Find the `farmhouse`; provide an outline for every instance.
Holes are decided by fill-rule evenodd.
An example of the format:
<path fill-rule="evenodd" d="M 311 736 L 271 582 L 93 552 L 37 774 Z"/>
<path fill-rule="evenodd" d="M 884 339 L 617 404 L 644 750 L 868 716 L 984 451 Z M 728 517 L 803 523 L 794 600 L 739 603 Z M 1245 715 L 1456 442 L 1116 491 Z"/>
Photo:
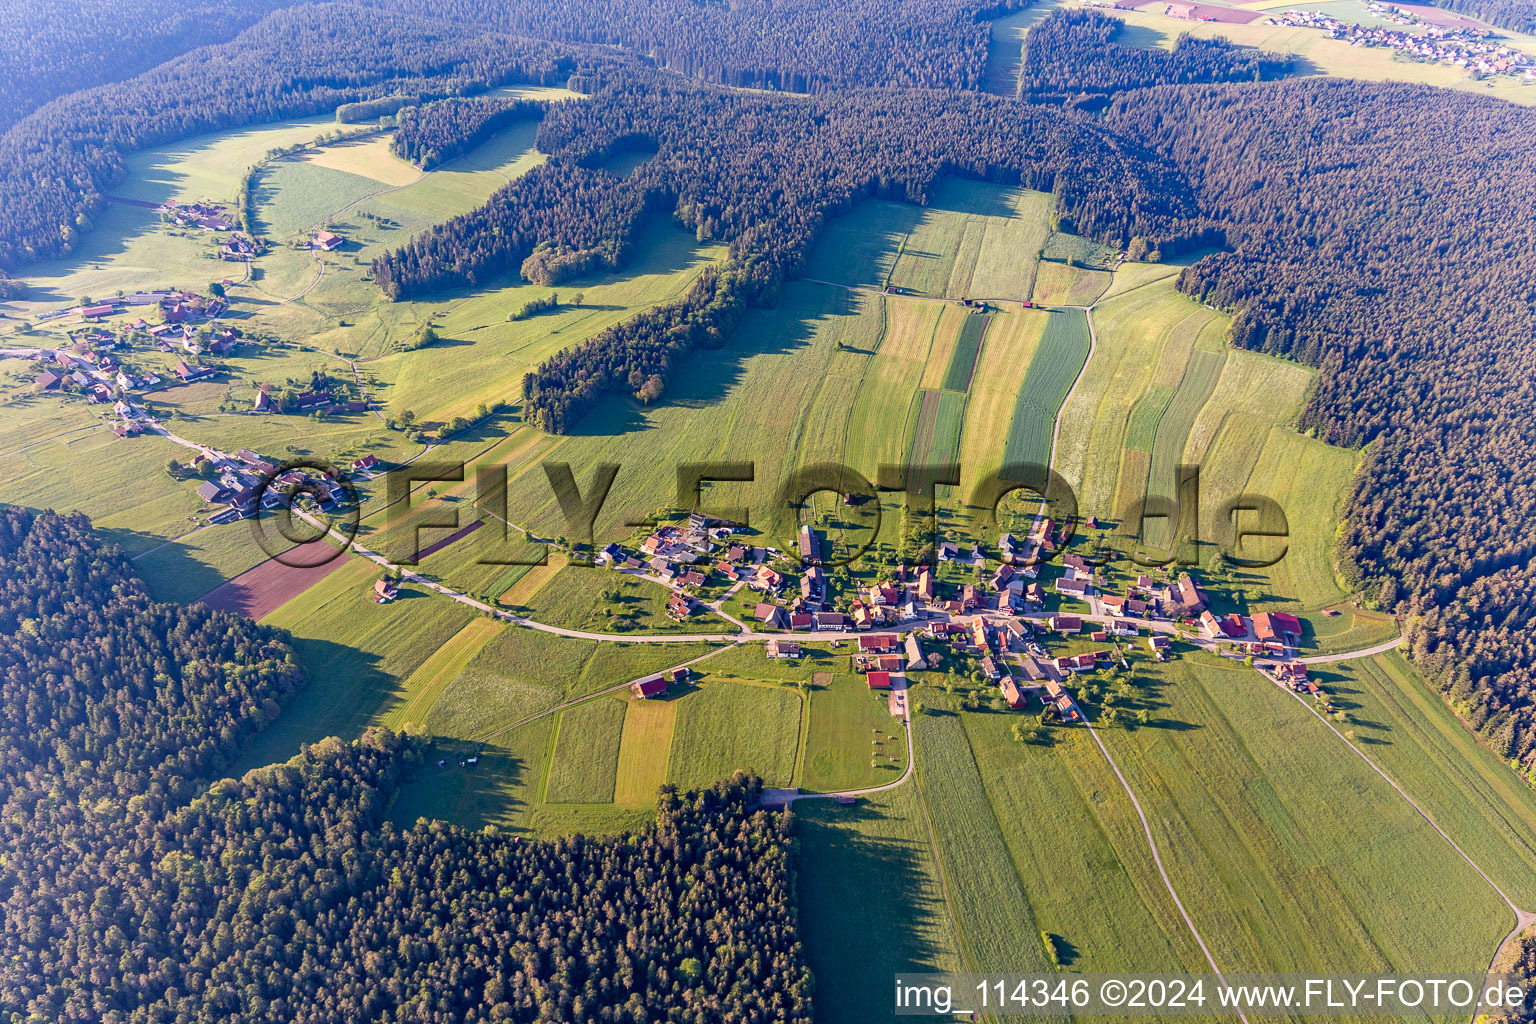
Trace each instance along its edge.
<path fill-rule="evenodd" d="M 1055 663 L 1056 668 L 1061 671 L 1087 671 L 1095 668 L 1096 660 L 1094 653 L 1085 653 L 1081 654 L 1065 656 L 1056 658 Z"/>
<path fill-rule="evenodd" d="M 1055 615 L 1048 620 L 1051 628 L 1057 632 L 1066 633 L 1076 633 L 1081 631 L 1082 621 L 1081 617 L 1070 615 Z"/>
<path fill-rule="evenodd" d="M 821 556 L 818 539 L 808 523 L 800 527 L 798 538 L 799 551 L 802 562 L 809 565 L 819 565 L 821 561 Z"/>
<path fill-rule="evenodd" d="M 873 634 L 865 636 L 859 636 L 858 641 L 859 652 L 864 654 L 875 653 L 895 653 L 898 649 L 898 637 L 893 634 Z"/>
<path fill-rule="evenodd" d="M 754 613 L 755 617 L 759 622 L 772 628 L 786 628 L 788 624 L 784 611 L 777 606 L 766 602 L 761 602 L 756 605 Z"/>
<path fill-rule="evenodd" d="M 1028 702 L 1028 697 L 1010 676 L 1003 676 L 999 682 L 999 690 L 1011 709 L 1018 709 L 1026 707 Z"/>
<path fill-rule="evenodd" d="M 917 584 L 918 597 L 925 601 L 932 601 L 936 595 L 936 587 L 933 575 L 929 569 L 925 568 L 919 573 Z"/>
<path fill-rule="evenodd" d="M 51 371 L 45 371 L 37 377 L 34 384 L 34 389 L 38 391 L 43 391 L 58 388 L 63 378 Z"/>
<path fill-rule="evenodd" d="M 311 247 L 325 251 L 332 251 L 345 243 L 345 238 L 328 231 L 320 231 L 315 234 Z"/>
<path fill-rule="evenodd" d="M 645 680 L 632 683 L 630 689 L 634 697 L 640 699 L 647 699 L 666 692 L 669 687 L 666 681 L 660 676 Z"/>
<path fill-rule="evenodd" d="M 1261 641 L 1279 640 L 1293 647 L 1299 642 L 1302 632 L 1301 622 L 1296 616 L 1286 613 L 1270 613 L 1262 612 L 1252 616 L 1254 636 Z"/>
<path fill-rule="evenodd" d="M 765 646 L 767 657 L 771 659 L 797 659 L 801 657 L 801 647 L 797 642 L 776 640 L 769 640 Z"/>
<path fill-rule="evenodd" d="M 1086 596 L 1089 589 L 1089 583 L 1084 580 L 1062 577 L 1055 582 L 1055 591 L 1061 595 L 1081 598 Z"/>
<path fill-rule="evenodd" d="M 377 603 L 387 603 L 396 599 L 399 592 L 399 587 L 397 582 L 391 579 L 380 579 L 375 582 L 372 599 Z"/>
<path fill-rule="evenodd" d="M 827 629 L 840 630 L 846 627 L 846 618 L 841 612 L 828 612 L 814 613 L 814 628 L 818 630 Z"/>
<path fill-rule="evenodd" d="M 176 376 L 184 382 L 188 382 L 210 376 L 216 372 L 211 368 L 200 366 L 189 366 L 184 360 L 178 360 L 175 369 Z"/>
<path fill-rule="evenodd" d="M 197 488 L 197 494 L 206 503 L 213 503 L 221 500 L 227 493 L 223 487 L 210 481 L 202 484 Z"/>
<path fill-rule="evenodd" d="M 1164 660 L 1171 647 L 1171 641 L 1165 634 L 1155 633 L 1148 638 L 1148 645 L 1157 660 Z"/>
<path fill-rule="evenodd" d="M 1188 574 L 1180 575 L 1173 596 L 1173 602 L 1178 613 L 1184 615 L 1193 617 L 1207 608 L 1207 601 L 1203 592 Z"/>
<path fill-rule="evenodd" d="M 357 472 L 371 472 L 377 469 L 379 464 L 377 457 L 371 454 L 368 454 L 354 461 L 352 465 L 352 469 Z"/>
<path fill-rule="evenodd" d="M 907 660 L 907 671 L 918 671 L 927 668 L 927 662 L 922 652 L 916 632 L 907 635 L 905 642 L 905 649 Z"/>

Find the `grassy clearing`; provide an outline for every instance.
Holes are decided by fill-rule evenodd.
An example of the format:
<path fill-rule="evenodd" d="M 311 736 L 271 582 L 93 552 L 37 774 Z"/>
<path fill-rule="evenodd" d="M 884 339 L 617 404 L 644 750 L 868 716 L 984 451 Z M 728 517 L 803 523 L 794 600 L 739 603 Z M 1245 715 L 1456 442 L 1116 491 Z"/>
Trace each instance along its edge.
<path fill-rule="evenodd" d="M 443 744 L 435 753 L 446 763 L 438 767 L 432 760 L 418 778 L 402 788 L 389 811 L 390 820 L 400 827 L 409 827 L 419 818 L 445 820 L 474 830 L 490 825 L 518 834 L 538 834 L 539 791 L 545 779 L 553 719 L 543 718 L 500 736 L 495 744 L 473 747 L 478 764 L 459 766 L 469 751 L 452 744 Z"/>
<path fill-rule="evenodd" d="M 529 600 L 519 603 L 530 617 L 547 624 L 593 632 L 688 633 L 736 632 L 736 627 L 714 615 L 698 614 L 682 621 L 671 619 L 665 610 L 672 591 L 661 584 L 594 568 L 568 567 L 554 574 Z"/>
<path fill-rule="evenodd" d="M 914 722 L 918 776 L 922 797 L 934 830 L 948 891 L 961 932 L 962 945 L 972 971 L 1051 971 L 1032 911 L 983 784 L 959 715 L 947 712 L 917 717 Z"/>
<path fill-rule="evenodd" d="M 1509 924 L 1493 892 L 1410 807 L 1299 703 L 1250 671 L 1191 656 L 1146 670 L 1158 727 L 1108 732 L 1105 738 L 1152 823 L 1166 868 L 1220 965 L 1234 971 L 1480 969 Z"/>
<path fill-rule="evenodd" d="M 1091 345 L 1086 316 L 1079 310 L 1051 310 L 1019 390 L 1004 449 L 1004 463 L 1011 465 L 1031 464 L 1046 466 L 1050 464 L 1052 440 L 1056 417 L 1087 359 Z"/>
<path fill-rule="evenodd" d="M 563 711 L 558 718 L 554 757 L 549 771 L 544 798 L 547 803 L 613 803 L 615 795 L 615 780 L 620 758 L 621 737 L 625 726 L 627 701 L 599 698 Z"/>
<path fill-rule="evenodd" d="M 957 941 L 945 903 L 916 789 L 909 785 L 859 801 L 854 807 L 842 807 L 829 800 L 798 802 L 794 813 L 802 851 L 797 861 L 797 890 L 802 938 L 817 982 L 814 1005 L 817 1021 L 829 1024 L 876 1019 L 877 1007 L 890 1006 L 892 977 L 907 973 L 961 970 Z M 851 936 L 860 938 L 858 956 L 849 956 Z"/>
<path fill-rule="evenodd" d="M 613 800 L 620 805 L 643 805 L 654 804 L 659 787 L 665 783 L 675 727 L 677 703 L 669 701 L 637 701 L 628 702 L 622 726 L 622 737 L 618 753 Z"/>
<path fill-rule="evenodd" d="M 885 694 L 872 694 L 861 678 L 836 674 L 826 686 L 812 691 L 806 753 L 800 785 L 810 792 L 832 792 L 871 787 L 898 779 L 906 764 L 905 738 L 899 720 L 890 715 Z"/>
<path fill-rule="evenodd" d="M 336 168 L 326 163 L 294 157 L 276 161 L 262 170 L 256 179 L 254 193 L 261 234 L 278 241 L 307 237 L 334 213 L 387 187 L 376 179 Z"/>
<path fill-rule="evenodd" d="M 801 699 L 795 691 L 778 687 L 714 681 L 677 698 L 678 709 L 666 780 L 685 788 L 707 786 L 739 769 L 753 769 L 770 786 L 789 786 L 793 774 L 800 733 Z"/>
<path fill-rule="evenodd" d="M 296 159 L 333 170 L 369 178 L 389 187 L 397 187 L 409 184 L 421 176 L 422 171 L 391 153 L 392 137 L 385 133 L 370 138 L 327 146 L 317 150 L 307 151 Z"/>

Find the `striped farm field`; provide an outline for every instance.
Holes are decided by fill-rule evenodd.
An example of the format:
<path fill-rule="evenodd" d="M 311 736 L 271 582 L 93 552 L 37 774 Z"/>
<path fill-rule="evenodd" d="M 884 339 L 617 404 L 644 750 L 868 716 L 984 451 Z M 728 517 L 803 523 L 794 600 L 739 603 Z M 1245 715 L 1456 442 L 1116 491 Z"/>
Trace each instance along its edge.
<path fill-rule="evenodd" d="M 1126 449 L 1150 453 L 1156 437 L 1158 426 L 1175 392 L 1174 388 L 1152 385 L 1147 388 L 1133 407 L 1126 423 L 1124 444 Z"/>
<path fill-rule="evenodd" d="M 999 468 L 1003 462 L 1006 436 L 1014 413 L 1021 382 L 1038 346 L 1050 315 L 1037 310 L 1006 307 L 991 317 L 971 381 L 966 405 L 960 454 L 963 492 L 970 495 L 976 482 Z"/>
<path fill-rule="evenodd" d="M 941 386 L 945 391 L 968 392 L 985 333 L 992 318 L 988 315 L 968 314 L 960 326 Z"/>
<path fill-rule="evenodd" d="M 632 700 L 627 705 L 622 726 L 622 736 L 618 753 L 613 799 L 615 803 L 633 806 L 655 803 L 658 788 L 665 783 L 676 718 L 677 703 L 672 701 Z"/>
<path fill-rule="evenodd" d="M 1195 419 L 1215 388 L 1225 360 L 1225 351 L 1197 349 L 1191 353 L 1184 376 L 1158 421 L 1152 445 L 1146 493 L 1174 497 L 1176 479 L 1190 431 Z M 1151 541 L 1156 546 L 1167 548 L 1169 537 Z M 1174 523 L 1162 519 L 1161 524 L 1171 529 Z"/>
<path fill-rule="evenodd" d="M 937 390 L 947 387 L 946 383 L 962 333 L 972 316 L 967 308 L 947 303 L 926 302 L 923 304 L 940 309 L 926 354 L 926 360 L 920 386 L 926 389 Z"/>
<path fill-rule="evenodd" d="M 558 716 L 554 753 L 546 782 L 544 801 L 550 803 L 610 803 L 614 800 L 616 776 L 628 702 L 615 698 L 597 698 L 567 709 Z"/>
<path fill-rule="evenodd" d="M 402 702 L 383 716 L 383 724 L 395 730 L 418 729 L 425 725 L 431 709 L 443 692 L 487 643 L 503 626 L 498 620 L 481 617 L 471 620 L 416 668 L 405 681 L 402 688 L 404 696 Z"/>
<path fill-rule="evenodd" d="M 1020 387 L 1005 445 L 1004 462 L 1010 465 L 1049 465 L 1056 418 L 1087 359 L 1091 345 L 1086 316 L 1081 310 L 1051 310 L 1041 336 Z"/>
<path fill-rule="evenodd" d="M 1090 305 L 1105 291 L 1112 279 L 1112 274 L 1108 271 L 1084 267 L 1052 260 L 1042 260 L 1037 268 L 1032 297 L 1033 301 L 1045 305 Z"/>
<path fill-rule="evenodd" d="M 933 480 L 937 478 L 937 467 L 953 465 L 958 459 L 966 396 L 960 392 L 920 390 L 913 401 L 913 413 L 909 415 L 913 423 L 909 452 L 908 493 L 925 493 Z"/>
<path fill-rule="evenodd" d="M 677 699 L 677 717 L 666 779 L 682 788 L 706 787 L 740 769 L 752 769 L 770 786 L 790 786 L 798 749 L 802 703 L 799 693 L 783 687 L 712 681 Z"/>

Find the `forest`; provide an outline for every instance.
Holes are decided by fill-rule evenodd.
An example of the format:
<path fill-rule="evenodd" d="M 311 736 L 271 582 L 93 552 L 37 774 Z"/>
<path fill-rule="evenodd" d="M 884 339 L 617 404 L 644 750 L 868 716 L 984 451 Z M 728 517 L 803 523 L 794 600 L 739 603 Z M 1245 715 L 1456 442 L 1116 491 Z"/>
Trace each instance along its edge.
<path fill-rule="evenodd" d="M 423 821 L 401 832 L 383 820 L 392 793 L 423 764 L 425 740 L 372 730 L 356 741 L 322 740 L 285 763 L 218 781 L 218 771 L 303 682 L 284 636 L 226 612 L 149 601 L 122 553 L 101 541 L 84 518 L 10 508 L 0 512 L 0 742 L 5 817 L 0 823 L 0 1017 L 70 1022 L 426 1020 L 439 1021 L 810 1021 L 810 983 L 796 932 L 791 881 L 792 820 L 755 809 L 760 782 L 743 774 L 698 793 L 662 792 L 654 825 L 613 839 L 539 842 Z"/>
<path fill-rule="evenodd" d="M 547 103 L 483 96 L 472 97 L 453 97 L 400 109 L 391 150 L 400 157 L 427 171 L 470 150 L 501 129 L 519 120 L 542 119 Z"/>
<path fill-rule="evenodd" d="M 1091 10 L 1063 11 L 1044 20 L 1026 35 L 1020 80 L 1021 96 L 1033 102 L 1068 101 L 1077 106 L 1098 106 L 1106 94 L 1153 85 L 1266 80 L 1277 77 L 1290 69 L 1290 58 L 1248 48 L 1235 47 L 1223 39 L 1205 39 L 1182 33 L 1172 51 L 1124 45 L 1114 41 L 1124 25 L 1119 19 Z"/>

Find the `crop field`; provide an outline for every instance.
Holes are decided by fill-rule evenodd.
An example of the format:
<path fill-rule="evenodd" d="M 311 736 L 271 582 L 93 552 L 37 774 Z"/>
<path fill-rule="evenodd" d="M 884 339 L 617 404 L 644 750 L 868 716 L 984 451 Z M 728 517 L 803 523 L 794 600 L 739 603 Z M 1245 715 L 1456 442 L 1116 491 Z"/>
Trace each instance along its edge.
<path fill-rule="evenodd" d="M 625 726 L 627 702 L 619 699 L 598 699 L 583 703 L 560 713 L 557 724 L 554 754 L 546 782 L 545 801 L 551 803 L 613 803 L 615 794 L 615 778 L 619 763 L 621 738 Z"/>
<path fill-rule="evenodd" d="M 916 716 L 913 725 L 921 794 L 936 837 L 944 877 L 960 928 L 962 947 L 970 970 L 1027 972 L 1051 970 L 1030 906 L 986 792 L 959 715 L 942 712 Z"/>
<path fill-rule="evenodd" d="M 1217 961 L 1227 971 L 1296 971 L 1479 970 L 1509 925 L 1508 913 L 1489 888 L 1403 799 L 1292 697 L 1240 666 L 1224 667 L 1207 658 L 1188 657 L 1151 669 L 1157 705 L 1155 726 L 1107 732 L 1106 742 L 1150 819 L 1165 865 Z"/>
<path fill-rule="evenodd" d="M 954 971 L 962 969 L 953 924 L 948 912 L 917 791 L 911 784 L 843 807 L 830 800 L 801 801 L 795 805 L 796 831 L 802 847 L 797 863 L 797 891 L 802 939 L 817 982 L 814 1003 L 817 1021 L 830 1024 L 869 1019 L 870 1007 L 889 1006 L 892 978 L 905 973 Z M 868 937 L 851 956 L 849 936 Z"/>
<path fill-rule="evenodd" d="M 262 618 L 331 573 L 343 567 L 349 559 L 323 538 L 288 550 L 280 558 L 269 559 L 202 595 L 200 599 L 214 609 L 238 613 L 253 619 Z M 237 527 L 230 527 L 228 532 L 233 533 Z"/>
<path fill-rule="evenodd" d="M 1111 272 L 1052 260 L 1043 260 L 1038 264 L 1032 297 L 1034 302 L 1046 305 L 1091 305 L 1106 289 L 1112 278 Z"/>
<path fill-rule="evenodd" d="M 707 680 L 700 688 L 677 698 L 678 710 L 666 779 L 684 789 L 708 785 L 738 769 L 754 769 L 768 786 L 790 786 L 796 760 L 800 732 L 801 698 L 795 691 L 779 687 Z"/>
<path fill-rule="evenodd" d="M 380 134 L 370 138 L 334 144 L 300 154 L 298 160 L 334 170 L 372 179 L 387 187 L 398 187 L 409 184 L 420 177 L 422 172 L 411 164 L 395 156 L 390 150 L 392 138 L 389 134 Z"/>
<path fill-rule="evenodd" d="M 969 391 L 973 374 L 986 331 L 993 318 L 988 315 L 971 314 L 966 316 L 959 329 L 954 347 L 950 355 L 941 387 L 945 390 L 960 392 Z"/>
<path fill-rule="evenodd" d="M 1005 451 L 1004 442 L 1013 419 L 1021 382 L 1036 352 L 1050 315 L 1039 311 L 1009 307 L 992 315 L 970 382 L 969 395 L 966 405 L 960 454 L 963 493 L 969 495 L 977 482 L 1002 465 Z"/>
<path fill-rule="evenodd" d="M 812 792 L 832 792 L 870 787 L 894 781 L 906 767 L 905 737 L 899 720 L 890 715 L 885 694 L 872 694 L 861 678 L 840 673 L 812 692 L 801 787 Z"/>
<path fill-rule="evenodd" d="M 977 298 L 999 300 L 1027 299 L 1033 289 L 1035 259 L 1044 247 L 1049 232 L 1048 219 L 1051 197 L 1047 194 L 948 177 L 940 182 L 919 220 L 908 233 L 888 278 L 891 285 L 904 291 L 940 298 Z"/>
<path fill-rule="evenodd" d="M 1088 358 L 1091 345 L 1086 316 L 1078 310 L 1052 310 L 1020 386 L 1004 449 L 1004 462 L 1011 465 L 1028 464 L 1049 465 L 1055 420 Z"/>
<path fill-rule="evenodd" d="M 713 647 L 695 643 L 627 644 L 569 638 L 525 628 L 504 629 L 488 642 L 434 705 L 426 721 L 429 734 L 465 740 L 479 740 L 567 701 L 606 690 L 712 652 Z"/>
<path fill-rule="evenodd" d="M 671 701 L 631 700 L 627 706 L 622 726 L 622 737 L 618 752 L 613 799 L 616 804 L 631 806 L 651 805 L 655 803 L 658 788 L 666 782 L 668 763 L 675 728 L 677 704 Z"/>
<path fill-rule="evenodd" d="M 967 714 L 961 717 L 986 793 L 1023 886 L 1037 927 L 1061 939 L 1064 967 L 1079 972 L 1130 970 L 1141 972 L 1205 971 L 1209 969 L 1158 877 L 1134 809 L 1089 736 L 1081 730 L 1057 730 L 1050 746 L 1018 743 L 1007 734 L 1013 715 Z"/>
<path fill-rule="evenodd" d="M 1150 462 L 1143 493 L 1175 497 L 1178 468 L 1183 462 L 1183 455 L 1193 423 L 1214 389 L 1225 362 L 1225 352 L 1219 348 L 1215 350 L 1199 349 L 1191 352 L 1183 377 L 1158 419 L 1150 448 Z M 1174 524 L 1167 520 L 1160 520 L 1164 528 L 1163 535 L 1149 540 L 1154 547 L 1167 548 L 1171 541 L 1171 531 Z M 1123 482 L 1134 487 L 1135 481 L 1127 479 Z"/>
<path fill-rule="evenodd" d="M 934 480 L 939 479 L 938 467 L 952 465 L 958 458 L 966 395 L 960 393 L 945 391 L 919 390 L 914 398 L 909 420 L 913 425 L 909 450 L 907 487 L 908 493 L 926 493 Z"/>

